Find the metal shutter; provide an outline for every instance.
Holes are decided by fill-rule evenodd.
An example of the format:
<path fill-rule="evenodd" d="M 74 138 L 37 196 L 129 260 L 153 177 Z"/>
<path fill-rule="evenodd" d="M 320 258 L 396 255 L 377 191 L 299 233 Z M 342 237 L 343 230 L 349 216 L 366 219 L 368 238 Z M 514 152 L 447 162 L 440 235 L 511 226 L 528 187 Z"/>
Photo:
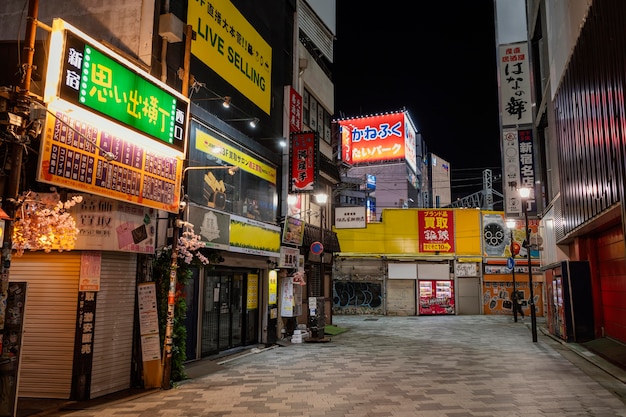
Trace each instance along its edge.
<path fill-rule="evenodd" d="M 70 399 L 72 371 L 76 320 L 76 308 L 78 293 L 78 280 L 80 272 L 80 251 L 58 253 L 28 252 L 19 257 L 13 256 L 9 274 L 11 281 L 24 281 L 28 283 L 27 290 L 20 365 L 19 389 L 18 393 L 19 397 Z"/>
<path fill-rule="evenodd" d="M 136 272 L 137 258 L 136 254 L 120 252 L 103 252 L 101 270 L 101 288 L 97 295 L 96 318 L 93 351 L 93 361 L 91 383 L 90 398 L 95 398 L 108 394 L 130 388 L 131 382 L 131 363 L 133 339 L 133 328 L 136 282 Z"/>

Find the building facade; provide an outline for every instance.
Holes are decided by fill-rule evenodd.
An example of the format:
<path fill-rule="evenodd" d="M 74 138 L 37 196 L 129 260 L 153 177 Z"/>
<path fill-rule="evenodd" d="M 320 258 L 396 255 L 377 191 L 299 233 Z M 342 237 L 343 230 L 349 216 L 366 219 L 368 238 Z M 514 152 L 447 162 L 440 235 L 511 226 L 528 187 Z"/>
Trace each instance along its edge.
<path fill-rule="evenodd" d="M 621 23 L 626 15 L 626 9 L 621 2 L 608 0 L 562 2 L 542 1 L 495 1 L 498 51 L 503 158 L 503 173 L 513 166 L 521 167 L 521 171 L 513 169 L 510 177 L 503 179 L 506 217 L 521 217 L 523 207 L 540 219 L 542 268 L 549 288 L 548 325 L 553 333 L 569 341 L 596 337 L 608 337 L 622 342 L 626 341 L 624 250 L 624 178 L 623 174 L 624 114 L 623 87 L 624 39 Z M 528 200 L 520 201 L 518 189 L 525 186 L 534 190 Z M 586 283 L 582 290 L 568 285 L 570 279 Z M 569 301 L 586 294 L 592 297 L 576 303 Z M 585 324 L 586 329 L 575 326 L 575 321 Z"/>
<path fill-rule="evenodd" d="M 159 387 L 163 360 L 162 337 L 154 328 L 157 312 L 149 309 L 156 291 L 152 274 L 153 258 L 188 232 L 199 239 L 211 264 L 194 266 L 186 288 L 170 288 L 186 298 L 186 359 L 194 360 L 246 345 L 275 342 L 286 322 L 282 318 L 284 281 L 292 283 L 293 272 L 301 270 L 306 278 L 297 322 L 308 323 L 308 296 L 321 300 L 321 317 L 331 319 L 331 253 L 340 249 L 331 225 L 330 206 L 317 201 L 312 195 L 328 193 L 340 179 L 332 158 L 331 120 L 334 108 L 331 69 L 335 5 L 311 6 L 307 1 L 252 4 L 245 2 L 178 3 L 66 2 L 59 6 L 31 1 L 27 11 L 21 3 L 9 1 L 0 6 L 2 54 L 9 59 L 0 76 L 2 115 L 11 122 L 3 126 L 2 154 L 13 155 L 28 139 L 37 156 L 4 167 L 13 179 L 3 178 L 4 198 L 30 193 L 20 204 L 57 189 L 56 200 L 83 197 L 69 214 L 76 222 L 79 237 L 69 251 L 29 251 L 10 260 L 6 295 L 15 318 L 4 330 L 18 336 L 17 343 L 6 344 L 2 355 L 12 361 L 6 380 L 18 380 L 20 397 L 88 399 L 136 386 Z M 310 155 L 316 177 L 311 189 L 293 191 L 290 185 L 294 170 L 289 160 L 297 135 L 309 134 L 317 147 Z M 33 42 L 33 55 L 25 66 L 21 60 L 19 39 L 24 26 Z M 286 232 L 289 219 L 296 219 L 300 232 L 299 239 Z M 80 84 L 80 74 L 87 74 L 86 87 Z M 12 398 L 2 398 L 2 404 L 12 403 Z M 5 269 L 11 258 L 4 254 Z"/>

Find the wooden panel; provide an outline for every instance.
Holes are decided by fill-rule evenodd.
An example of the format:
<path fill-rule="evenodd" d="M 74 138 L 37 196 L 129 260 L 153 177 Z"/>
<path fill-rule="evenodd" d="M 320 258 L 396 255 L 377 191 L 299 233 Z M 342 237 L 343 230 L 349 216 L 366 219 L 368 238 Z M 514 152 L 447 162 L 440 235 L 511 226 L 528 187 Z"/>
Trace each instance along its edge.
<path fill-rule="evenodd" d="M 29 252 L 20 257 L 13 257 L 10 272 L 10 281 L 24 281 L 28 283 L 25 313 L 24 332 L 20 370 L 19 397 L 70 399 L 71 388 L 77 296 L 78 292 L 78 279 L 80 271 L 80 252 L 45 253 L 41 252 Z"/>

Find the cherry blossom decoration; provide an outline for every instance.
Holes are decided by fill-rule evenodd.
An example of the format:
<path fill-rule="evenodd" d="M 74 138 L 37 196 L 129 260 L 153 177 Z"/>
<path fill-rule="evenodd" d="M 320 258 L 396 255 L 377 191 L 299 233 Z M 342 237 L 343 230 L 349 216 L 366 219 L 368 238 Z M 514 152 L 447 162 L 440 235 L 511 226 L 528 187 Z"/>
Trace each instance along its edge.
<path fill-rule="evenodd" d="M 211 263 L 209 259 L 199 251 L 206 246 L 204 242 L 201 241 L 201 236 L 196 234 L 193 229 L 194 225 L 188 222 L 180 222 L 182 227 L 182 232 L 177 243 L 177 256 L 187 264 L 191 264 L 195 256 L 200 263 L 204 265 L 208 265 Z"/>
<path fill-rule="evenodd" d="M 48 253 L 53 250 L 68 251 L 73 249 L 79 232 L 74 217 L 70 215 L 69 209 L 82 201 L 82 196 L 74 196 L 65 202 L 61 201 L 60 196 L 53 187 L 52 193 L 37 193 L 30 191 L 23 193 L 17 202 L 13 226 L 12 243 L 17 255 L 22 256 L 25 250 L 43 250 Z"/>

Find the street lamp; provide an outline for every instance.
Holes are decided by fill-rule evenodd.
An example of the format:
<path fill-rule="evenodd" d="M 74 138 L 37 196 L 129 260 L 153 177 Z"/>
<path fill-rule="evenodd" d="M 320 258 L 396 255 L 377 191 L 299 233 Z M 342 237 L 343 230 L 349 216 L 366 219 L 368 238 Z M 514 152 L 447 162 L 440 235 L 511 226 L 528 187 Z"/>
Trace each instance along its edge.
<path fill-rule="evenodd" d="M 532 267 L 531 255 L 530 232 L 528 216 L 528 207 L 527 207 L 531 190 L 524 187 L 519 190 L 525 222 L 525 238 L 524 245 L 527 250 L 528 270 L 530 293 L 529 305 L 531 317 L 531 323 L 532 341 L 537 343 L 537 328 L 533 286 Z"/>
<path fill-rule="evenodd" d="M 507 219 L 506 224 L 510 231 L 510 248 L 512 263 L 512 283 L 513 287 L 512 296 L 512 306 L 514 322 L 517 322 L 518 299 L 516 289 L 515 264 L 515 257 L 517 253 L 517 249 L 514 245 L 514 236 L 513 232 L 516 226 L 516 221 L 513 219 Z"/>

